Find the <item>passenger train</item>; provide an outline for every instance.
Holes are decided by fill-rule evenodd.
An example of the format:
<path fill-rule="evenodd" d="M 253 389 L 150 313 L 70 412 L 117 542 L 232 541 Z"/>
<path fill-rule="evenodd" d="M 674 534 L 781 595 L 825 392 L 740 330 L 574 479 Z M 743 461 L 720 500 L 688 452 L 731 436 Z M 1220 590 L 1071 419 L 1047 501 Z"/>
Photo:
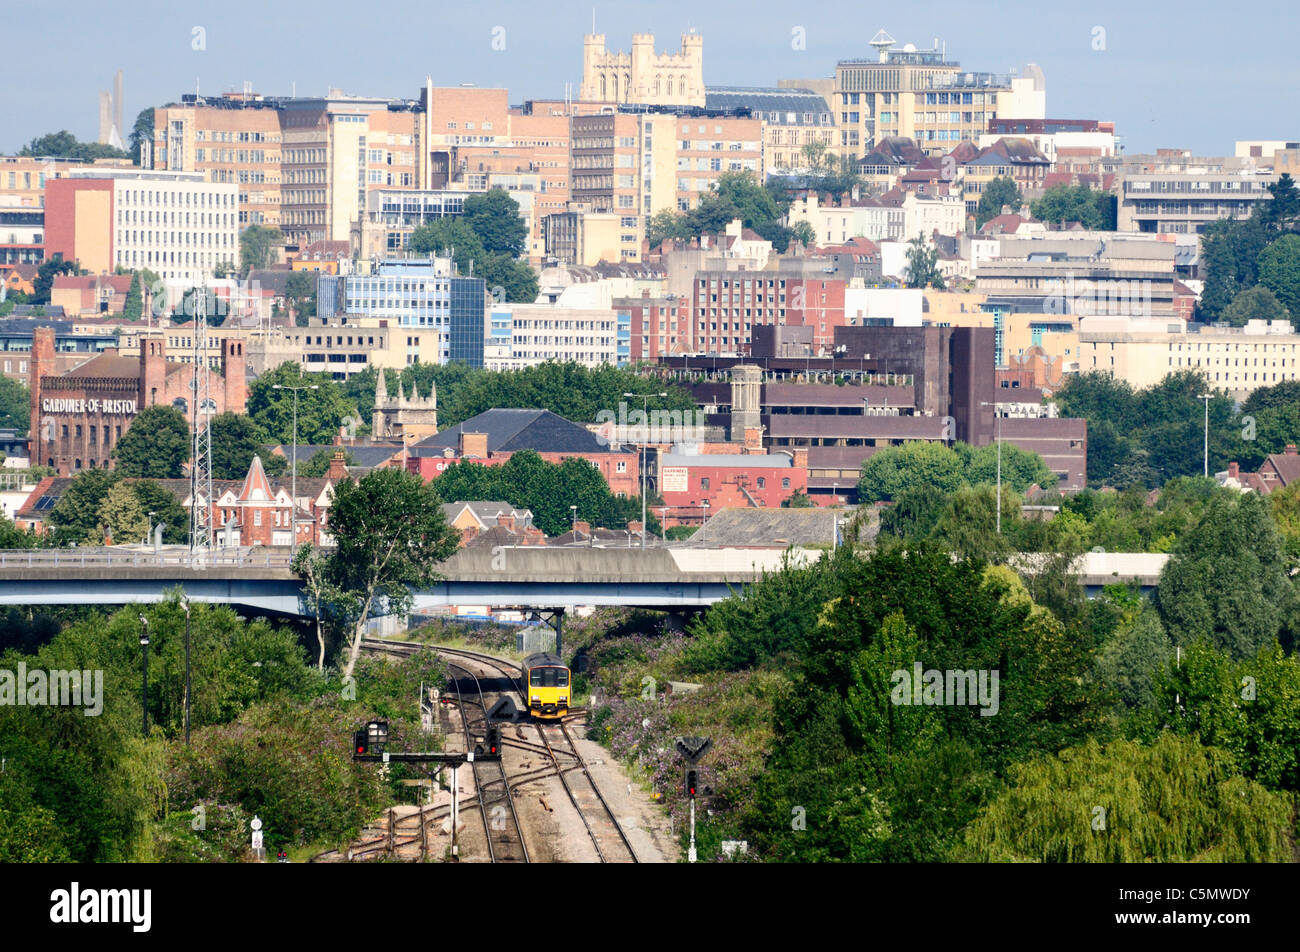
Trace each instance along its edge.
<path fill-rule="evenodd" d="M 567 714 L 571 703 L 571 673 L 558 656 L 551 653 L 536 653 L 524 659 L 519 688 L 529 713 L 539 719 L 556 720 Z"/>

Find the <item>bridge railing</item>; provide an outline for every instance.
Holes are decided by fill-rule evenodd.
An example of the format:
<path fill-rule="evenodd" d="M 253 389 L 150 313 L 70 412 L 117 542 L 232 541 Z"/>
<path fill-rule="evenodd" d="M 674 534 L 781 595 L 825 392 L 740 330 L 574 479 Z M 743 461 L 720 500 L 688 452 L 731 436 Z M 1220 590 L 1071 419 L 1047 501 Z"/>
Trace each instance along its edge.
<path fill-rule="evenodd" d="M 264 567 L 289 568 L 292 562 L 292 554 L 259 547 L 191 553 L 188 549 L 165 551 L 139 549 L 88 547 L 61 549 L 0 550 L 0 569 L 7 568 L 81 567 L 172 566 L 199 568 L 226 567 Z"/>

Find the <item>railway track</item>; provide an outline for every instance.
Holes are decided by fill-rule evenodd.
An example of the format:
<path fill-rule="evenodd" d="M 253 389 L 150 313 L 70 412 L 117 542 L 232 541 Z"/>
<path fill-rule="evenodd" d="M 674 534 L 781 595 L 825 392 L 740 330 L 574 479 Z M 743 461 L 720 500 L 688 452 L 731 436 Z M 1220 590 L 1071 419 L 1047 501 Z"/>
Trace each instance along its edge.
<path fill-rule="evenodd" d="M 514 804 L 514 798 L 503 760 L 475 760 L 470 763 L 474 779 L 479 812 L 482 819 L 489 859 L 494 863 L 526 863 L 530 862 L 523 833 Z M 489 708 L 484 687 L 476 674 L 464 665 L 448 662 L 449 669 L 464 672 L 473 688 L 473 696 L 467 701 L 462 686 L 462 679 L 458 677 L 452 683 L 456 690 L 467 752 L 487 734 L 487 712 Z"/>
<path fill-rule="evenodd" d="M 639 862 L 629 837 L 597 785 L 566 722 L 582 709 L 571 709 L 569 717 L 557 722 L 532 721 L 539 743 L 531 743 L 519 733 L 512 737 L 503 734 L 503 743 L 530 753 L 545 755 L 550 765 L 512 777 L 515 785 L 555 775 L 586 829 L 600 862 Z M 450 658 L 459 658 L 496 671 L 514 686 L 522 671 L 520 665 L 492 656 L 468 650 L 367 638 L 362 649 L 406 657 L 426 647 Z M 496 848 L 492 835 L 491 817 L 500 825 L 500 810 L 493 814 L 489 808 L 507 807 L 515 832 L 520 832 L 503 761 L 488 762 L 474 761 L 476 787 L 483 793 L 485 783 L 479 779 L 479 769 L 490 762 L 500 773 L 486 778 L 488 798 L 479 802 L 491 852 Z M 477 728 L 481 737 L 486 724 L 486 693 L 507 694 L 515 691 L 485 692 L 477 675 L 464 665 L 449 661 L 448 666 L 469 675 L 477 692 L 478 705 L 468 704 L 460 692 L 460 678 L 455 682 L 462 711 L 466 732 L 466 743 L 473 747 L 472 731 Z M 522 833 L 517 841 L 523 849 Z"/>

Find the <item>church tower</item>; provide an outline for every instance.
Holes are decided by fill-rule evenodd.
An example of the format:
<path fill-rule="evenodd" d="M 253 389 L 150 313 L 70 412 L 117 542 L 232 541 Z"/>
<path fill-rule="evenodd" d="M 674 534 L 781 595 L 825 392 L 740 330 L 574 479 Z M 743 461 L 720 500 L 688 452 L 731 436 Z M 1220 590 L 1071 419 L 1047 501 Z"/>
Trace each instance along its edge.
<path fill-rule="evenodd" d="M 431 382 L 428 397 L 420 397 L 418 387 L 414 386 L 410 398 L 405 393 L 404 386 L 399 379 L 398 393 L 395 397 L 389 396 L 384 373 L 381 369 L 376 389 L 375 405 L 372 417 L 372 437 L 376 439 L 393 440 L 412 443 L 438 432 L 436 385 Z"/>

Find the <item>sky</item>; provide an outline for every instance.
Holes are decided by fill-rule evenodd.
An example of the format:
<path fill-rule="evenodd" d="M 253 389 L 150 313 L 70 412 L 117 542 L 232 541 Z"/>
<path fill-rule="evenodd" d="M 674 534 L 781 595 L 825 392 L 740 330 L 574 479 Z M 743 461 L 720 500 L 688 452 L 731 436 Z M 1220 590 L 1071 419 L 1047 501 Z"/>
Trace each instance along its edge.
<path fill-rule="evenodd" d="M 124 138 L 141 109 L 178 100 L 183 93 L 221 94 L 249 83 L 266 95 L 322 95 L 332 86 L 357 95 L 415 98 L 427 75 L 438 85 L 505 86 L 513 104 L 532 98 L 559 98 L 581 79 L 582 38 L 595 22 L 611 50 L 629 49 L 633 32 L 653 32 L 657 50 L 678 50 L 682 33 L 692 28 L 703 36 L 705 84 L 774 86 L 780 78 L 832 77 L 837 60 L 873 55 L 868 42 L 879 28 L 922 49 L 945 40 L 949 57 L 970 70 L 1003 72 L 1035 62 L 1045 71 L 1048 117 L 1112 120 L 1128 154 L 1181 147 L 1202 155 L 1230 154 L 1237 139 L 1300 139 L 1300 61 L 1293 48 L 1300 31 L 1300 4 L 1267 0 L 1238 8 L 1207 0 L 1100 0 L 1062 4 L 1038 2 L 914 2 L 883 4 L 821 0 L 817 3 L 626 0 L 617 3 L 525 2 L 315 2 L 144 0 L 115 5 L 96 0 L 62 0 L 58 4 L 18 0 L 19 13 L 6 18 L 0 57 L 0 153 L 12 153 L 36 136 L 66 128 L 92 142 L 98 130 L 98 90 L 110 90 L 116 69 L 124 70 Z"/>

